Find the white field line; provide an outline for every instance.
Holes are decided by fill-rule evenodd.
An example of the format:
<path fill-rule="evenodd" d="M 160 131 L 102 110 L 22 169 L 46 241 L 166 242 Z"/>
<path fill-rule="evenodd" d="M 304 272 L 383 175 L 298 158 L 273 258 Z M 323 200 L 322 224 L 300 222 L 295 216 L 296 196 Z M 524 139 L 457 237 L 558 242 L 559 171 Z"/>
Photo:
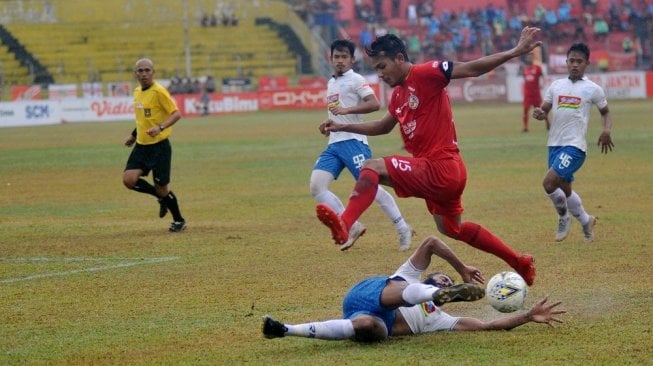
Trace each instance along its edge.
<path fill-rule="evenodd" d="M 50 272 L 12 278 L 0 279 L 0 284 L 6 284 L 52 277 L 60 277 L 87 272 L 95 272 L 120 268 L 132 267 L 134 266 L 159 263 L 171 261 L 179 259 L 179 257 L 166 257 L 144 258 L 86 258 L 82 257 L 60 258 L 34 257 L 18 257 L 14 258 L 8 257 L 0 258 L 0 262 L 64 262 L 103 261 L 128 260 L 128 262 L 117 263 L 112 265 L 98 266 L 73 270 L 56 272 Z"/>

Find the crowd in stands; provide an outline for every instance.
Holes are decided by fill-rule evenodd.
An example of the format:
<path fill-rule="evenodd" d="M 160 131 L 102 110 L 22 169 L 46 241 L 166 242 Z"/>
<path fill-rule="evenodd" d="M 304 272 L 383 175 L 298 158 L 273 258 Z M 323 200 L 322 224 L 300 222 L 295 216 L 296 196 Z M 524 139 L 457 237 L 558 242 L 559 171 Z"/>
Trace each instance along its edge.
<path fill-rule="evenodd" d="M 185 78 L 179 77 L 174 77 L 170 79 L 170 83 L 167 87 L 168 91 L 172 94 L 195 94 L 205 92 L 210 94 L 216 91 L 216 86 L 214 78 L 210 75 L 206 77 L 205 82 L 202 82 L 198 79 Z"/>
<path fill-rule="evenodd" d="M 537 26 L 543 29 L 545 47 L 568 45 L 572 42 L 579 41 L 589 43 L 591 48 L 605 48 L 615 52 L 615 44 L 609 44 L 609 33 L 624 33 L 617 42 L 617 51 L 636 53 L 639 68 L 651 64 L 653 44 L 653 3 L 649 0 L 611 0 L 609 5 L 599 0 L 570 0 L 548 1 L 546 7 L 537 0 L 506 0 L 506 7 L 495 7 L 491 1 L 481 3 L 473 8 L 449 12 L 446 7 L 451 5 L 442 1 L 424 0 L 354 0 L 347 2 L 340 2 L 338 6 L 354 6 L 355 24 L 341 24 L 347 29 L 355 30 L 348 35 L 363 47 L 369 45 L 375 37 L 388 33 L 395 33 L 407 42 L 407 47 L 412 57 L 418 61 L 433 58 L 442 58 L 458 60 L 466 60 L 510 48 L 517 40 L 523 27 L 527 25 Z M 317 7 L 328 10 L 334 6 L 331 2 L 323 0 L 294 1 L 296 8 Z M 389 1 L 391 5 L 382 6 Z"/>
<path fill-rule="evenodd" d="M 215 27 L 219 25 L 224 26 L 237 26 L 239 21 L 233 6 L 229 3 L 223 2 L 219 2 L 214 11 L 210 13 L 205 13 L 203 14 L 200 22 L 202 27 Z"/>

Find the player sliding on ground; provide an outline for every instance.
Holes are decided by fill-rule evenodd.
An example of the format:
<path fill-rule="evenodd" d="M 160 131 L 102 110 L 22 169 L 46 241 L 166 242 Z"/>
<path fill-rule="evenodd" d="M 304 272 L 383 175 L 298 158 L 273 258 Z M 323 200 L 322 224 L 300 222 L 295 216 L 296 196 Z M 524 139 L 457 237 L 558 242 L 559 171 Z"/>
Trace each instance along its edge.
<path fill-rule="evenodd" d="M 560 301 L 547 306 L 547 298 L 538 301 L 529 311 L 485 322 L 476 318 L 451 316 L 438 308 L 447 302 L 474 301 L 484 297 L 484 289 L 477 284 L 484 281 L 482 273 L 474 267 L 465 265 L 445 243 L 434 237 L 428 237 L 418 248 L 411 257 L 390 276 L 377 276 L 368 278 L 353 286 L 345 296 L 343 303 L 343 319 L 338 319 L 291 325 L 282 323 L 268 316 L 263 317 L 262 333 L 267 338 L 274 338 L 292 336 L 330 340 L 340 340 L 349 339 L 361 342 L 372 342 L 385 340 L 389 337 L 441 331 L 508 330 L 530 322 L 543 323 L 553 327 L 557 323 L 563 322 L 555 316 L 566 312 L 557 308 Z M 443 273 L 431 273 L 420 283 L 421 274 L 429 267 L 433 254 L 447 261 L 461 276 L 466 283 L 455 285 L 451 277 Z"/>

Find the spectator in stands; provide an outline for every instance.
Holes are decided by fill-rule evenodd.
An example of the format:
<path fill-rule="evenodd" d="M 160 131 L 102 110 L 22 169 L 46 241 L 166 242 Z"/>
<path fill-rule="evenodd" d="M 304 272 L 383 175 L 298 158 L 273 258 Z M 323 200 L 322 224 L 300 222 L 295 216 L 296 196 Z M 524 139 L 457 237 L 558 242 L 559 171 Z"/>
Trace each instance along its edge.
<path fill-rule="evenodd" d="M 631 37 L 625 36 L 622 42 L 622 48 L 625 53 L 629 53 L 632 52 L 633 48 L 633 41 L 629 38 Z"/>
<path fill-rule="evenodd" d="M 392 0 L 391 5 L 391 17 L 394 18 L 399 18 L 401 2 L 401 0 Z"/>
<path fill-rule="evenodd" d="M 605 20 L 604 18 L 599 16 L 595 20 L 593 28 L 594 32 L 594 39 L 598 41 L 602 41 L 606 39 L 609 32 L 609 28 L 608 24 Z"/>
<path fill-rule="evenodd" d="M 186 227 L 186 222 L 180 212 L 176 196 L 169 188 L 172 153 L 170 143 L 168 139 L 172 131 L 172 126 L 180 120 L 181 115 L 173 99 L 165 88 L 154 80 L 155 71 L 153 62 L 149 59 L 144 58 L 137 61 L 135 65 L 134 73 L 140 85 L 134 89 L 133 96 L 136 121 L 136 127 L 126 140 L 124 144 L 129 147 L 134 146 L 126 165 L 123 175 L 123 183 L 129 189 L 156 197 L 159 203 L 159 217 L 163 218 L 169 210 L 174 219 L 168 231 L 175 232 L 182 232 Z M 151 170 L 153 174 L 154 186 L 140 177 L 148 175 Z"/>
<path fill-rule="evenodd" d="M 414 26 L 418 25 L 418 17 L 417 6 L 414 1 L 412 1 L 408 4 L 407 9 L 407 17 L 409 25 Z"/>
<path fill-rule="evenodd" d="M 365 26 L 363 26 L 359 35 L 359 42 L 361 46 L 361 47 L 366 48 L 372 43 L 373 39 L 373 35 L 371 30 L 372 26 L 369 24 L 365 24 Z"/>
<path fill-rule="evenodd" d="M 211 75 L 208 75 L 206 78 L 204 85 L 204 87 L 207 93 L 213 93 L 216 91 L 216 87 L 214 79 Z"/>

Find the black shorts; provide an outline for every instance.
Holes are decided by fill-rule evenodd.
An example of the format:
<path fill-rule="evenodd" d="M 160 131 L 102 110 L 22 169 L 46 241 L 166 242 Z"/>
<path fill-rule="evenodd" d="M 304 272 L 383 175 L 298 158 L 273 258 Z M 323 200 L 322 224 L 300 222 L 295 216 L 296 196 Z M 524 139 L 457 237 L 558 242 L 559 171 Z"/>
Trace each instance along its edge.
<path fill-rule="evenodd" d="M 171 161 L 172 151 L 170 141 L 167 139 L 151 145 L 143 145 L 136 143 L 128 159 L 125 170 L 130 170 L 139 169 L 143 171 L 142 176 L 146 176 L 152 171 L 155 184 L 162 186 L 167 185 L 170 181 Z"/>

